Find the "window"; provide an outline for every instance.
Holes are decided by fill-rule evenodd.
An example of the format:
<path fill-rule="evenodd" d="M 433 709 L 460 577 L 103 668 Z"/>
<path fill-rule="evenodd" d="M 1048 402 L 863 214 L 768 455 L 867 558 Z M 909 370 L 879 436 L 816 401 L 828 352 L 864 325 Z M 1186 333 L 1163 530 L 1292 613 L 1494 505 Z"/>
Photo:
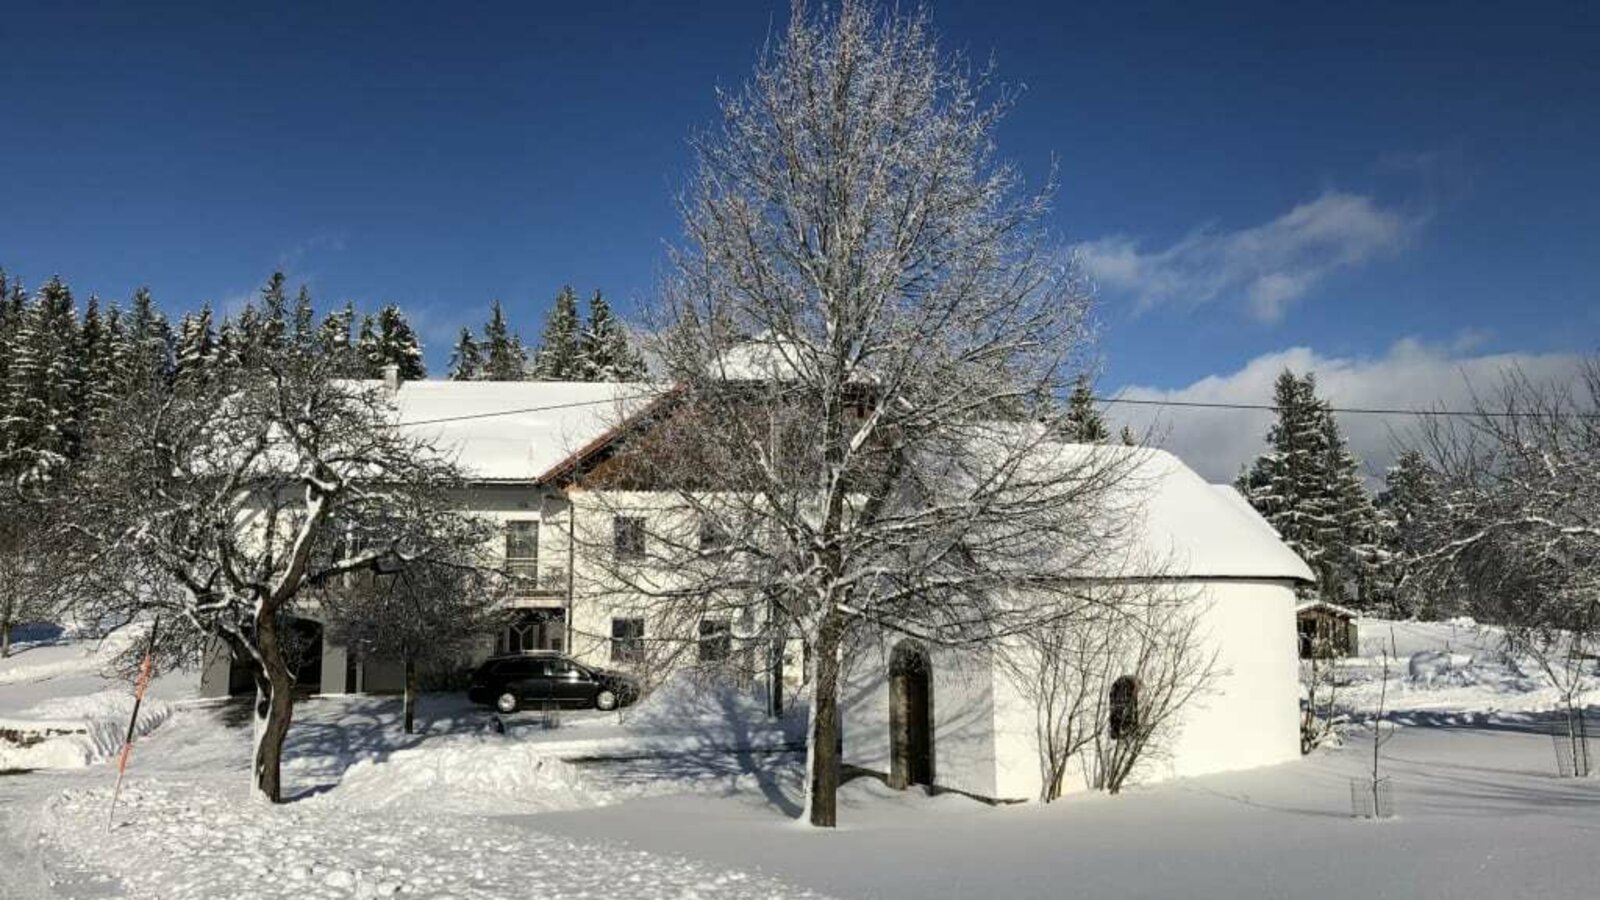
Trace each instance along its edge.
<path fill-rule="evenodd" d="M 613 618 L 612 625 L 611 658 L 613 662 L 633 663 L 642 661 L 644 656 L 644 644 L 645 624 L 643 618 Z"/>
<path fill-rule="evenodd" d="M 614 548 L 615 558 L 619 560 L 639 560 L 645 556 L 645 534 L 644 519 L 639 517 L 617 516 L 613 522 Z"/>
<path fill-rule="evenodd" d="M 1108 726 L 1111 739 L 1120 741 L 1134 736 L 1139 727 L 1138 690 L 1138 682 L 1134 677 L 1125 675 L 1116 679 L 1110 688 Z"/>
<path fill-rule="evenodd" d="M 725 661 L 730 657 L 732 648 L 731 627 L 729 620 L 704 619 L 699 624 L 698 660 L 702 663 L 715 663 Z"/>
<path fill-rule="evenodd" d="M 554 679 L 564 681 L 575 681 L 584 680 L 585 671 L 568 660 L 553 659 L 545 661 L 545 670 L 547 675 Z"/>
<path fill-rule="evenodd" d="M 513 588 L 514 594 L 524 596 L 532 593 L 537 589 L 538 549 L 538 522 L 527 520 L 506 521 L 504 558 L 507 574 L 516 577 Z"/>

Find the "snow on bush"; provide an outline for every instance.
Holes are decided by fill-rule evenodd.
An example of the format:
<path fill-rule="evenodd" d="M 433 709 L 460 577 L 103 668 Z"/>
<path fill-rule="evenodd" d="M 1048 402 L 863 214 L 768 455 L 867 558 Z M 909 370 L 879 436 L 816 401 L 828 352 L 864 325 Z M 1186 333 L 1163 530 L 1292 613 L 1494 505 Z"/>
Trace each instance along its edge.
<path fill-rule="evenodd" d="M 464 735 L 432 739 L 415 747 L 395 751 L 386 758 L 357 761 L 345 773 L 336 791 L 341 801 L 371 807 L 413 806 L 424 808 L 484 813 L 516 811 L 531 812 L 585 808 L 608 804 L 615 799 L 601 787 L 586 780 L 577 768 L 536 743 L 523 743 L 498 735 Z"/>
<path fill-rule="evenodd" d="M 768 718 L 763 687 L 741 688 L 730 679 L 711 677 L 691 672 L 680 671 L 669 676 L 637 704 L 623 711 L 623 719 L 630 728 L 641 730 L 679 730 L 709 724 L 771 730 L 797 720 L 804 728 L 805 708 L 797 703 L 787 711 L 781 723 Z"/>
<path fill-rule="evenodd" d="M 112 689 L 84 696 L 57 698 L 16 715 L 0 718 L 0 769 L 70 768 L 87 766 L 114 756 L 121 749 L 134 701 L 130 691 Z M 170 718 L 172 706 L 152 698 L 142 705 L 135 731 L 140 736 L 148 733 Z"/>
<path fill-rule="evenodd" d="M 794 898 L 818 896 L 775 881 L 698 863 L 602 845 L 586 845 L 481 818 L 467 818 L 431 810 L 390 810 L 381 816 L 357 815 L 334 794 L 280 806 L 246 802 L 240 794 L 199 785 L 137 780 L 125 788 L 112 832 L 105 831 L 110 789 L 67 790 L 49 802 L 43 836 L 53 847 L 65 875 L 89 879 L 104 871 L 121 880 L 126 897 L 195 900 L 225 897 L 257 900 L 394 897 L 471 900 L 516 897 L 695 898 Z M 102 886 L 96 895 L 119 894 Z"/>

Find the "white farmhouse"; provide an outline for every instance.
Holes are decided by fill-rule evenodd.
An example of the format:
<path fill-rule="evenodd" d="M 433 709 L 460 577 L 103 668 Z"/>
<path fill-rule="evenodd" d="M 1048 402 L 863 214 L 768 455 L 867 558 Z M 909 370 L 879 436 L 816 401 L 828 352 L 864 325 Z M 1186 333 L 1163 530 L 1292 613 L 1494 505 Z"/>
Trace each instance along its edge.
<path fill-rule="evenodd" d="M 641 660 L 641 643 L 670 631 L 728 636 L 729 622 L 662 623 L 646 607 L 614 592 L 593 596 L 578 586 L 604 579 L 605 564 L 593 555 L 638 553 L 672 498 L 643 491 L 617 492 L 602 475 L 621 441 L 649 427 L 670 404 L 672 391 L 652 384 L 421 381 L 390 385 L 402 427 L 456 455 L 471 479 L 460 504 L 501 523 L 503 565 L 523 577 L 514 621 L 479 653 L 559 650 L 592 665 L 626 668 Z M 1186 775 L 1274 763 L 1298 757 L 1296 584 L 1312 580 L 1309 569 L 1231 487 L 1208 484 L 1169 453 L 1139 448 L 1097 448 L 1095 452 L 1129 454 L 1132 472 L 1125 489 L 1136 492 L 1135 544 L 1124 560 L 1108 561 L 1105 582 L 1156 581 L 1186 589 L 1221 677 L 1185 711 L 1176 739 L 1147 776 Z M 897 784 L 922 783 L 998 800 L 1038 797 L 1041 779 L 1035 709 L 1003 668 L 982 652 L 921 640 L 909 635 L 850 661 L 846 677 L 843 727 L 846 763 L 886 774 Z M 320 649 L 299 672 L 300 686 L 324 693 L 398 691 L 404 682 L 398 665 L 366 659 L 323 638 L 313 610 L 299 628 Z M 202 672 L 202 693 L 215 696 L 253 691 L 248 675 L 217 649 Z M 791 680 L 800 674 L 798 647 L 791 647 L 783 673 Z M 726 652 L 726 637 L 703 647 Z"/>

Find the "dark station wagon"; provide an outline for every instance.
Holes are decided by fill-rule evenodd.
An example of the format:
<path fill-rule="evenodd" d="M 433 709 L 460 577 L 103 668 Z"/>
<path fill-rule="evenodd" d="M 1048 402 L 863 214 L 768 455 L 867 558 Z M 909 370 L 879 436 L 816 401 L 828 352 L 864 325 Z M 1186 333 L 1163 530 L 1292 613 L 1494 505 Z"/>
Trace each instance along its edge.
<path fill-rule="evenodd" d="M 473 674 L 467 697 L 474 703 L 493 707 L 500 712 L 509 714 L 519 709 L 555 707 L 612 710 L 632 703 L 638 696 L 638 682 L 627 675 L 586 666 L 556 653 L 535 653 L 493 657 L 482 664 Z"/>

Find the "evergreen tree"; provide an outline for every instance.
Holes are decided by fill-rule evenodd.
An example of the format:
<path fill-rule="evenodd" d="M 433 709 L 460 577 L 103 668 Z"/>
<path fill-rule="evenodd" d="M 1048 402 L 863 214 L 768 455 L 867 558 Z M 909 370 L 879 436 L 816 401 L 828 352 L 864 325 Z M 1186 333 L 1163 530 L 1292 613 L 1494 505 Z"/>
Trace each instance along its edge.
<path fill-rule="evenodd" d="M 534 367 L 534 378 L 545 381 L 582 381 L 585 376 L 581 366 L 579 341 L 581 329 L 576 296 L 570 286 L 564 286 L 558 295 L 545 326 Z"/>
<path fill-rule="evenodd" d="M 400 378 L 405 381 L 420 380 L 427 376 L 420 343 L 399 307 L 388 303 L 380 309 L 376 317 L 368 315 L 363 318 L 357 350 L 362 367 L 362 377 L 373 379 L 383 377 L 384 366 L 392 364 L 398 365 Z"/>
<path fill-rule="evenodd" d="M 583 380 L 617 382 L 642 380 L 648 374 L 643 358 L 632 346 L 625 329 L 598 289 L 590 299 L 587 322 L 580 338 L 578 370 Z"/>
<path fill-rule="evenodd" d="M 26 292 L 21 282 L 10 278 L 0 268 L 0 476 L 10 475 L 10 462 L 16 441 L 12 433 L 23 423 L 13 412 L 11 390 L 11 368 L 19 347 L 19 335 L 26 310 Z"/>
<path fill-rule="evenodd" d="M 225 318 L 218 329 L 215 354 L 212 364 L 217 370 L 236 370 L 242 368 L 253 355 L 251 351 L 253 336 L 260 333 L 260 317 L 253 305 L 247 304 L 237 319 L 230 317 Z"/>
<path fill-rule="evenodd" d="M 363 376 L 365 368 L 356 352 L 351 338 L 355 319 L 355 311 L 352 304 L 347 302 L 344 307 L 330 312 L 323 320 L 317 331 L 316 342 L 318 351 L 334 361 L 333 371 L 341 377 L 357 378 Z"/>
<path fill-rule="evenodd" d="M 117 393 L 121 396 L 128 396 L 134 390 L 169 381 L 173 374 L 174 339 L 166 318 L 155 308 L 149 289 L 141 287 L 135 293 L 124 321 L 121 338 L 118 344 L 115 367 L 120 385 Z"/>
<path fill-rule="evenodd" d="M 1286 370 L 1276 382 L 1274 404 L 1279 418 L 1268 433 L 1269 448 L 1240 479 L 1239 488 L 1284 539 L 1318 574 L 1317 594 L 1336 603 L 1370 605 L 1380 597 L 1386 555 L 1380 544 L 1381 532 L 1379 515 L 1361 476 L 1359 460 L 1350 452 L 1328 404 L 1316 396 L 1314 375 L 1299 377 Z"/>
<path fill-rule="evenodd" d="M 302 283 L 297 294 L 293 314 L 293 328 L 290 344 L 294 351 L 303 355 L 309 355 L 317 351 L 317 334 L 314 309 L 309 288 Z"/>
<path fill-rule="evenodd" d="M 1063 423 L 1066 438 L 1077 443 L 1104 443 L 1110 439 L 1110 433 L 1099 410 L 1095 407 L 1091 382 L 1086 374 L 1079 374 L 1068 400 L 1068 407 Z"/>
<path fill-rule="evenodd" d="M 484 339 L 481 347 L 482 361 L 481 376 L 484 380 L 497 381 L 521 381 L 527 378 L 527 354 L 519 336 L 510 331 L 505 319 L 500 301 L 496 299 L 492 302 L 490 317 L 484 328 Z"/>
<path fill-rule="evenodd" d="M 194 379 L 207 377 L 217 363 L 218 348 L 211 307 L 206 303 L 197 314 L 185 314 L 181 321 L 175 360 L 175 376 L 180 379 Z"/>
<path fill-rule="evenodd" d="M 1420 616 L 1431 618 L 1454 614 L 1458 610 L 1442 607 L 1440 600 L 1426 593 L 1411 580 L 1412 562 L 1432 547 L 1428 527 L 1430 515 L 1441 503 L 1441 492 L 1437 473 L 1430 467 L 1422 453 L 1414 448 L 1401 452 L 1386 474 L 1384 489 L 1377 498 L 1386 568 L 1383 583 L 1392 614 L 1396 616 Z"/>
<path fill-rule="evenodd" d="M 91 296 L 86 306 L 79 334 L 79 367 L 76 404 L 81 434 L 87 436 L 102 427 L 115 407 L 117 384 L 115 373 L 116 344 L 120 339 L 121 325 L 119 311 L 112 305 L 102 317 L 98 297 Z"/>
<path fill-rule="evenodd" d="M 12 340 L 11 357 L 7 372 L 5 438 L 7 442 L 0 464 L 10 476 L 44 480 L 60 472 L 76 453 L 80 434 L 81 356 L 76 310 L 70 290 L 58 277 L 53 277 L 23 310 Z"/>
<path fill-rule="evenodd" d="M 462 327 L 450 360 L 448 378 L 455 381 L 474 381 L 483 379 L 483 364 L 482 351 L 469 328 Z"/>
<path fill-rule="evenodd" d="M 280 271 L 275 271 L 261 291 L 262 302 L 259 315 L 254 324 L 254 330 L 246 330 L 244 336 L 249 349 L 246 354 L 247 359 L 257 353 L 277 354 L 286 349 L 289 331 L 288 318 L 288 305 L 285 275 Z"/>
<path fill-rule="evenodd" d="M 1385 553 L 1381 545 L 1381 531 L 1377 509 L 1362 477 L 1360 461 L 1350 451 L 1333 415 L 1323 403 L 1325 441 L 1329 447 L 1327 463 L 1332 508 L 1335 518 L 1335 539 L 1326 552 L 1337 580 L 1333 586 L 1346 601 L 1364 607 L 1370 607 L 1382 592 L 1380 579 L 1385 568 Z"/>
<path fill-rule="evenodd" d="M 1238 487 L 1287 544 L 1317 573 L 1322 596 L 1337 600 L 1333 562 L 1327 551 L 1336 542 L 1339 526 L 1328 470 L 1330 452 L 1323 405 L 1316 397 L 1314 376 L 1298 377 L 1286 369 L 1276 381 L 1274 403 L 1278 419 L 1267 433 L 1268 448 L 1241 477 Z"/>

